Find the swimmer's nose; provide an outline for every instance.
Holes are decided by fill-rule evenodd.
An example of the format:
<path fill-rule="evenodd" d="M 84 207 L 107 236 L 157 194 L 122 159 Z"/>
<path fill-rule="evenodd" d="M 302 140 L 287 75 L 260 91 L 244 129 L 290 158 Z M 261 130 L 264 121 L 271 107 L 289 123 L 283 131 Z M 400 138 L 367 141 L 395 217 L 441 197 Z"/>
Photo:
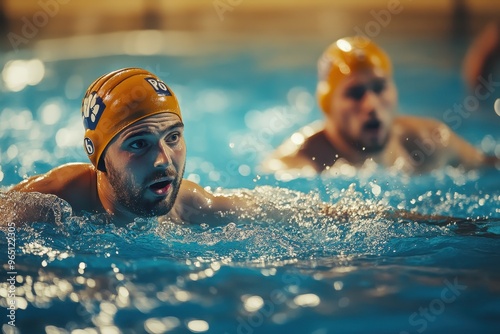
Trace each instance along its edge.
<path fill-rule="evenodd" d="M 367 90 L 363 98 L 362 103 L 362 109 L 364 113 L 372 114 L 376 113 L 376 109 L 377 111 L 379 107 L 379 98 L 378 94 L 377 94 L 371 90 Z"/>
<path fill-rule="evenodd" d="M 157 150 L 155 159 L 154 163 L 154 167 L 165 167 L 169 166 L 172 162 L 171 155 L 172 152 L 170 147 L 165 143 L 163 142 L 159 142 L 157 148 Z"/>

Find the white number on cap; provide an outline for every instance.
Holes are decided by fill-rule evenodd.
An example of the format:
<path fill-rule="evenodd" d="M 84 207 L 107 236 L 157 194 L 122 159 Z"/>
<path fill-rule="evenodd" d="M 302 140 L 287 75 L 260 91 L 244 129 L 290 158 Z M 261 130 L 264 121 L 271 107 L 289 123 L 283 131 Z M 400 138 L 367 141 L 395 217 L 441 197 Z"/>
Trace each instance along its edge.
<path fill-rule="evenodd" d="M 85 138 L 84 141 L 84 145 L 86 150 L 88 154 L 88 155 L 92 155 L 94 152 L 94 146 L 92 140 L 88 138 Z"/>
<path fill-rule="evenodd" d="M 157 80 L 154 78 L 147 78 L 146 80 L 155 90 L 158 94 L 165 95 L 171 95 L 166 84 L 161 81 Z"/>

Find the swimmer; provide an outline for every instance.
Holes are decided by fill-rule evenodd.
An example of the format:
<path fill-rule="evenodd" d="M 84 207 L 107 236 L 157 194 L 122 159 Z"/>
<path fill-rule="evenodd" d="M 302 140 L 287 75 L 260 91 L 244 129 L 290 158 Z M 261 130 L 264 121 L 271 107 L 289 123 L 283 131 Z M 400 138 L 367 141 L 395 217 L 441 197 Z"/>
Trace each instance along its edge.
<path fill-rule="evenodd" d="M 419 173 L 432 170 L 447 165 L 462 165 L 466 168 L 474 168 L 488 164 L 492 165 L 499 161 L 496 157 L 488 157 L 454 133 L 446 124 L 434 119 L 411 116 L 396 116 L 397 90 L 392 77 L 393 71 L 391 61 L 385 52 L 369 39 L 358 36 L 339 39 L 325 50 L 318 62 L 318 72 L 317 97 L 319 105 L 325 116 L 325 121 L 306 126 L 284 143 L 263 162 L 262 167 L 263 172 L 274 173 L 280 179 L 280 175 L 311 176 L 344 163 L 360 168 L 368 161 L 372 161 L 380 165 L 411 173 Z"/>
<path fill-rule="evenodd" d="M 477 95 L 487 95 L 498 96 L 494 91 L 500 84 L 498 80 L 500 77 L 498 70 L 500 70 L 500 24 L 492 22 L 486 26 L 474 40 L 468 49 L 464 58 L 462 69 L 463 78 L 469 89 Z M 485 91 L 478 94 L 477 90 Z M 492 92 L 492 95 L 486 93 Z M 485 96 L 486 99 L 490 96 Z"/>
<path fill-rule="evenodd" d="M 159 221 L 196 224 L 209 222 L 226 223 L 236 219 L 242 215 L 264 220 L 282 221 L 298 213 L 292 209 L 288 212 L 263 208 L 250 198 L 239 195 L 215 195 L 183 177 L 186 158 L 186 148 L 181 110 L 174 92 L 154 74 L 139 68 L 126 68 L 103 75 L 90 85 L 84 96 L 81 112 L 85 129 L 83 144 L 91 163 L 71 163 L 57 167 L 43 175 L 33 176 L 14 186 L 5 194 L 0 194 L 0 222 L 13 222 L 18 225 L 28 222 L 53 221 L 57 223 L 58 217 L 54 206 L 59 207 L 67 202 L 74 213 L 101 213 L 117 224 L 132 222 L 136 218 L 157 217 Z M 316 214 L 337 217 L 349 214 L 345 212 L 338 212 L 333 205 L 319 203 Z M 395 217 L 425 219 L 430 217 L 395 211 Z M 41 195 L 45 197 L 48 201 L 39 200 Z"/>

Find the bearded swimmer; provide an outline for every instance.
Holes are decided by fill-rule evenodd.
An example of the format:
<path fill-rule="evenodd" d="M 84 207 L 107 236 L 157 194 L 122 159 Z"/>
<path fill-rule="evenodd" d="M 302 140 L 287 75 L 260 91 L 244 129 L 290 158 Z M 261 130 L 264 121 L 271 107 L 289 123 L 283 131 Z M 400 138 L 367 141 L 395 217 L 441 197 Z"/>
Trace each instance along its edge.
<path fill-rule="evenodd" d="M 113 223 L 120 224 L 132 222 L 136 218 L 156 217 L 160 220 L 181 223 L 226 223 L 243 215 L 257 219 L 280 221 L 286 220 L 299 212 L 292 207 L 288 212 L 259 206 L 252 198 L 235 195 L 214 195 L 193 182 L 182 179 L 186 158 L 186 149 L 181 111 L 176 97 L 171 89 L 154 74 L 139 68 L 125 68 L 102 76 L 90 85 L 83 99 L 82 114 L 85 131 L 83 144 L 91 163 L 73 163 L 57 167 L 45 174 L 28 178 L 0 196 L 0 218 L 2 222 L 13 222 L 17 225 L 31 222 L 60 220 L 56 208 L 69 203 L 73 213 L 89 212 L 105 214 Z M 317 208 L 307 208 L 313 215 L 323 215 L 341 219 L 350 217 L 349 211 L 338 212 L 334 205 L 319 202 Z M 447 222 L 458 221 L 453 218 L 438 216 L 427 216 L 401 211 L 383 214 L 387 217 L 420 220 L 436 219 Z"/>
<path fill-rule="evenodd" d="M 296 176 L 311 176 L 329 169 L 338 163 L 345 163 L 359 168 L 368 160 L 387 167 L 395 167 L 399 170 L 411 173 L 421 173 L 448 165 L 461 165 L 468 169 L 497 163 L 499 159 L 495 157 L 488 157 L 457 135 L 445 124 L 437 120 L 411 116 L 396 116 L 397 98 L 397 90 L 392 78 L 392 67 L 390 59 L 385 52 L 369 39 L 358 36 L 339 39 L 328 47 L 318 61 L 318 74 L 317 97 L 319 105 L 325 116 L 325 121 L 304 127 L 276 150 L 262 165 L 263 171 L 275 173 L 279 177 L 280 173 L 292 174 Z"/>

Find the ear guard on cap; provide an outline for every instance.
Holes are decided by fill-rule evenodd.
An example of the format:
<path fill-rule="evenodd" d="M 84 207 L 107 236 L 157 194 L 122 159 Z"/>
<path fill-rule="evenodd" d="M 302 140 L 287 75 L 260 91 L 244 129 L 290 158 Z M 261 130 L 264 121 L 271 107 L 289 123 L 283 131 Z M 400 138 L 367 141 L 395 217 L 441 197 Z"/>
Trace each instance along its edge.
<path fill-rule="evenodd" d="M 348 37 L 337 40 L 326 49 L 318 61 L 318 75 L 317 96 L 319 105 L 324 113 L 329 113 L 330 109 L 333 92 L 342 79 L 351 74 L 364 69 L 382 69 L 387 75 L 392 75 L 392 67 L 390 59 L 385 52 L 369 39 L 359 36 Z"/>
<path fill-rule="evenodd" d="M 162 113 L 172 113 L 176 115 L 182 120 L 181 113 L 177 98 L 169 87 L 155 75 L 143 69 L 137 68 L 124 68 L 102 76 L 92 83 L 87 90 L 84 97 L 81 110 L 85 129 L 84 147 L 90 160 L 95 167 L 102 170 L 101 157 L 106 147 L 115 136 L 121 131 L 132 124 L 151 115 Z"/>

